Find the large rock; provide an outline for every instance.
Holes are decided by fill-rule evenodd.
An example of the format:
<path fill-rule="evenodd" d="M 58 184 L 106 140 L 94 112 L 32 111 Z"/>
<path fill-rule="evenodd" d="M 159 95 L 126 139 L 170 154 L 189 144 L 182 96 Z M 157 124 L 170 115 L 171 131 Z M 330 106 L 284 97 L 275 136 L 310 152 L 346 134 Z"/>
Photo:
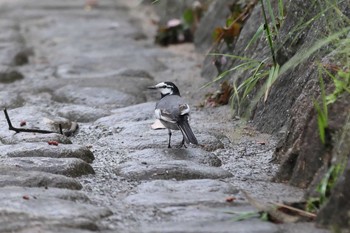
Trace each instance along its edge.
<path fill-rule="evenodd" d="M 216 28 L 225 26 L 227 18 L 231 13 L 229 7 L 229 3 L 226 1 L 213 1 L 213 3 L 209 5 L 209 7 L 200 21 L 197 29 L 194 35 L 194 44 L 199 52 L 206 52 L 214 43 L 213 34 Z M 231 3 L 237 1 L 230 1 Z"/>
<path fill-rule="evenodd" d="M 80 159 L 74 158 L 56 158 L 34 157 L 29 157 L 27 158 L 19 157 L 17 158 L 0 158 L 1 167 L 9 168 L 28 171 L 40 171 L 64 175 L 72 177 L 76 177 L 89 174 L 94 174 L 93 168 L 87 163 Z"/>
<path fill-rule="evenodd" d="M 332 193 L 330 198 L 323 208 L 322 208 L 317 216 L 317 221 L 319 225 L 331 227 L 336 225 L 338 228 L 349 229 L 350 225 L 350 220 L 349 222 L 350 216 L 349 212 L 350 208 L 350 205 L 348 201 L 350 196 L 350 188 L 349 184 L 350 180 L 350 160 L 349 160 L 344 174 L 342 174 Z"/>
<path fill-rule="evenodd" d="M 335 143 L 333 153 L 333 162 L 332 160 L 334 166 L 343 167 L 344 169 L 343 173 L 338 175 L 336 182 L 334 186 L 333 190 L 331 190 L 329 199 L 324 205 L 319 212 L 316 220 L 319 224 L 323 226 L 332 227 L 336 226 L 337 228 L 348 229 L 350 228 L 350 205 L 348 201 L 350 197 L 350 188 L 349 184 L 350 180 L 350 153 L 349 155 L 350 147 L 350 113 L 347 117 L 346 122 L 342 130 L 338 132 L 337 138 L 340 138 Z"/>
<path fill-rule="evenodd" d="M 124 177 L 131 180 L 140 180 L 163 179 L 174 179 L 178 180 L 201 179 L 217 179 L 231 177 L 232 175 L 231 173 L 221 168 L 214 167 L 202 165 L 196 163 L 191 161 L 181 160 L 170 160 L 161 162 L 157 161 L 153 162 L 127 162 L 120 164 L 115 170 L 116 174 Z"/>
<path fill-rule="evenodd" d="M 86 162 L 90 163 L 94 160 L 94 156 L 90 150 L 86 147 L 72 144 L 60 144 L 56 146 L 54 145 L 50 145 L 47 143 L 20 143 L 22 144 L 0 146 L 0 157 L 40 157 L 63 158 L 78 158 L 83 160 Z"/>
<path fill-rule="evenodd" d="M 1 167 L 0 170 L 0 187 L 9 186 L 33 187 L 51 187 L 69 189 L 77 190 L 82 189 L 82 185 L 79 182 L 72 178 L 61 175 L 44 172 L 34 171 L 25 171 L 18 169 L 9 168 Z"/>

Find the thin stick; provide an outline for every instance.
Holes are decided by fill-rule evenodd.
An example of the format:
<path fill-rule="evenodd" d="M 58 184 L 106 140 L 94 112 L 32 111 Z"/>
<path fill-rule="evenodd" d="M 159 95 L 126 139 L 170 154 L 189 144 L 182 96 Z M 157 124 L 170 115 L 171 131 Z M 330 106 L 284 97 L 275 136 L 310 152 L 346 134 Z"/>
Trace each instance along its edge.
<path fill-rule="evenodd" d="M 270 202 L 270 203 L 279 207 L 285 208 L 299 213 L 301 215 L 306 216 L 304 217 L 316 218 L 317 216 L 317 215 L 300 209 L 296 208 L 280 203 Z"/>
<path fill-rule="evenodd" d="M 59 126 L 60 134 L 63 134 L 62 125 L 60 123 Z"/>
<path fill-rule="evenodd" d="M 54 133 L 58 133 L 56 132 L 45 130 L 35 129 L 31 129 L 19 128 L 13 127 L 8 114 L 7 111 L 7 110 L 5 107 L 4 112 L 9 128 L 9 130 L 12 130 L 16 132 L 16 133 L 23 132 L 40 133 L 45 134 Z"/>

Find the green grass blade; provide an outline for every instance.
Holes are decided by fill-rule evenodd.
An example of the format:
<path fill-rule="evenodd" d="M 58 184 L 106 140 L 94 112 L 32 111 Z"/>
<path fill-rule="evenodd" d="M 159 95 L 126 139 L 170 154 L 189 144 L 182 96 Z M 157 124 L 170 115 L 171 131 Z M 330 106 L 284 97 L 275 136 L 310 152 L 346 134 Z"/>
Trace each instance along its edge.
<path fill-rule="evenodd" d="M 268 10 L 269 15 L 273 26 L 275 30 L 275 34 L 276 33 L 278 32 L 276 20 L 273 12 L 272 6 L 270 0 L 266 0 L 266 2 Z"/>
<path fill-rule="evenodd" d="M 239 56 L 230 54 L 214 53 L 210 53 L 207 55 L 214 56 L 220 56 L 229 57 L 227 58 L 235 59 L 243 61 L 249 61 L 260 62 L 256 60 L 251 58 Z"/>
<path fill-rule="evenodd" d="M 223 79 L 229 73 L 236 70 L 240 70 L 242 71 L 251 69 L 256 63 L 256 61 L 247 61 L 249 62 L 242 63 L 230 69 L 225 71 L 220 74 L 212 81 L 207 83 L 199 89 L 201 89 L 206 88 L 214 83 L 219 81 Z"/>
<path fill-rule="evenodd" d="M 270 69 L 270 70 L 268 79 L 266 85 L 266 89 L 264 99 L 264 101 L 265 103 L 268 97 L 269 92 L 272 85 L 278 77 L 279 73 L 280 66 L 277 64 Z"/>
<path fill-rule="evenodd" d="M 317 113 L 317 118 L 319 134 L 320 138 L 322 143 L 325 144 L 325 128 L 324 115 L 319 104 L 318 105 L 317 101 L 314 101 L 314 105 Z"/>
<path fill-rule="evenodd" d="M 250 46 L 256 42 L 258 38 L 260 38 L 264 30 L 264 24 L 260 25 L 256 32 L 245 48 L 244 50 L 246 51 Z"/>
<path fill-rule="evenodd" d="M 284 17 L 284 9 L 283 0 L 278 0 L 278 11 L 279 9 L 278 13 L 279 11 L 279 17 L 281 21 Z"/>
<path fill-rule="evenodd" d="M 350 27 L 346 27 L 338 32 L 331 35 L 323 39 L 318 41 L 312 46 L 308 49 L 304 50 L 305 49 L 301 50 L 290 59 L 282 66 L 280 70 L 280 74 L 282 74 L 289 70 L 294 68 L 301 63 L 307 59 L 315 52 L 324 46 L 337 39 L 341 36 L 350 32 Z"/>

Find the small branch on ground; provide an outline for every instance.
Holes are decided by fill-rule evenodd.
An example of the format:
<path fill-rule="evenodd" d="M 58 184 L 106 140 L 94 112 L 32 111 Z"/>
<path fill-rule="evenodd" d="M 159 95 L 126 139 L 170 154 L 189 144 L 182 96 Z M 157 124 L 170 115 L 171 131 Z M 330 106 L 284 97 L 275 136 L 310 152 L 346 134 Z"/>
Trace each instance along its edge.
<path fill-rule="evenodd" d="M 301 219 L 297 216 L 293 216 L 280 211 L 273 206 L 265 203 L 260 202 L 249 195 L 246 191 L 242 190 L 241 191 L 247 200 L 250 204 L 261 212 L 264 212 L 268 214 L 271 222 L 272 221 L 278 223 L 294 223 L 300 220 Z"/>
<path fill-rule="evenodd" d="M 13 126 L 10 119 L 6 108 L 5 107 L 4 112 L 9 128 L 9 130 L 12 130 L 16 132 L 17 133 L 23 132 L 36 133 L 47 134 L 54 133 L 58 133 L 67 136 L 67 137 L 73 135 L 76 131 L 78 129 L 78 125 L 76 122 L 72 122 L 71 127 L 70 129 L 64 132 L 63 132 L 61 123 L 60 125 L 59 123 L 59 132 L 52 131 L 46 130 L 37 129 L 33 129 L 17 128 Z"/>

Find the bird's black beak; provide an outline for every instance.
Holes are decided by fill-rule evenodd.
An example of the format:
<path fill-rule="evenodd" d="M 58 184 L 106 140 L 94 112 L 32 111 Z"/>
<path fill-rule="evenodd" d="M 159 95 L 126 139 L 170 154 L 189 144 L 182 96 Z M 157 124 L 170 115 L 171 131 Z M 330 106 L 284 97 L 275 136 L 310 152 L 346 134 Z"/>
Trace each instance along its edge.
<path fill-rule="evenodd" d="M 155 86 L 148 86 L 150 87 L 146 87 L 149 89 L 159 89 Z"/>

